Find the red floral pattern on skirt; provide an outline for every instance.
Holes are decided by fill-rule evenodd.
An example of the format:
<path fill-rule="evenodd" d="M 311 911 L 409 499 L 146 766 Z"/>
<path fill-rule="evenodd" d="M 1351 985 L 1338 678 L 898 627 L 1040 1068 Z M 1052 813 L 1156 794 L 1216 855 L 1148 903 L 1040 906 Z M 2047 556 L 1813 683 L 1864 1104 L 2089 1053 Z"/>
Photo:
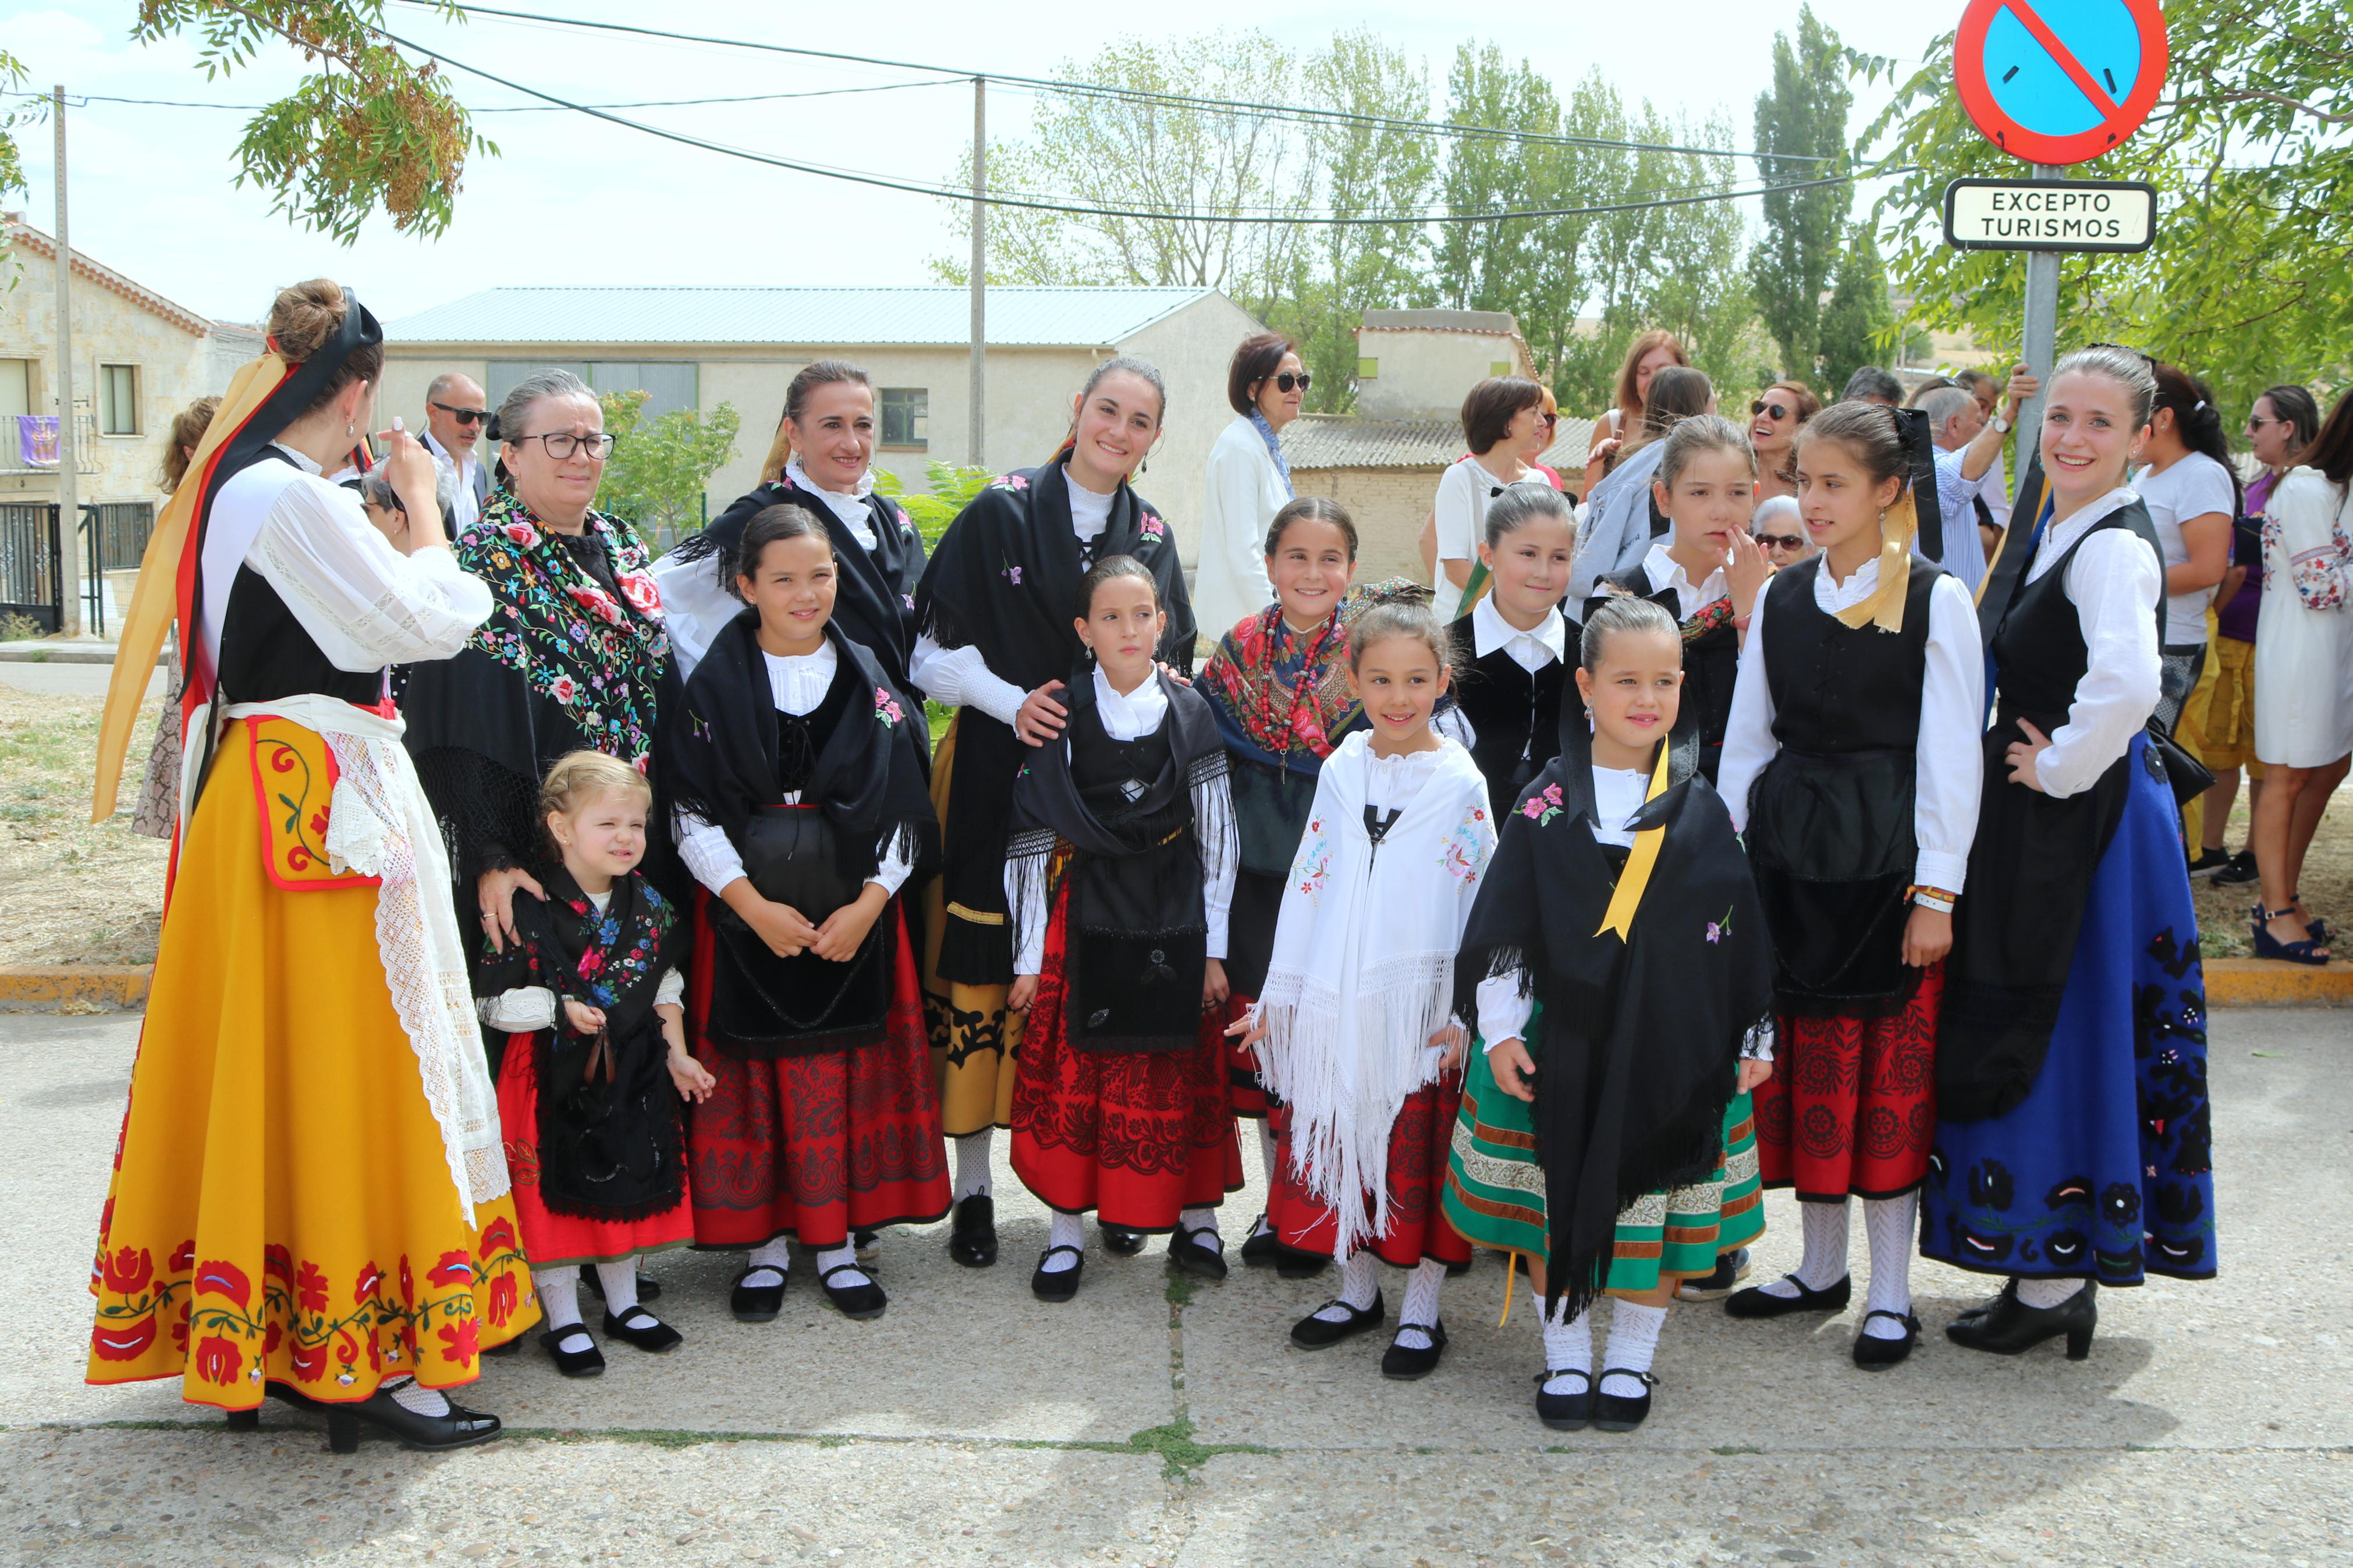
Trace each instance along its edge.
<path fill-rule="evenodd" d="M 696 1057 L 718 1081 L 710 1098 L 689 1108 L 687 1145 L 694 1244 L 703 1247 L 747 1248 L 786 1235 L 813 1248 L 841 1247 L 853 1232 L 896 1223 L 930 1223 L 952 1206 L 937 1094 L 912 946 L 902 925 L 886 1037 L 874 1044 L 763 1061 L 740 1059 L 703 1040 L 712 973 L 712 946 L 698 898 L 698 949 L 690 973 L 690 1023 Z M 903 920 L 895 899 L 883 918 Z"/>
<path fill-rule="evenodd" d="M 1064 963 L 1065 898 L 1059 892 L 1045 942 L 1039 989 L 1022 1036 L 1011 1106 L 1011 1165 L 1029 1190 L 1049 1205 L 1064 1213 L 1095 1212 L 1103 1223 L 1140 1231 L 1172 1231 L 1184 1208 L 1215 1206 L 1244 1182 L 1228 1086 L 1227 1008 L 1204 1013 L 1195 1047 L 1176 1051 L 1112 1053 L 1072 1048 L 1067 1038 Z"/>
<path fill-rule="evenodd" d="M 550 1212 L 542 1200 L 539 1181 L 540 1158 L 537 1144 L 536 1034 L 524 1032 L 509 1035 L 496 1086 L 505 1152 L 512 1180 L 515 1210 L 525 1250 L 536 1268 L 576 1262 L 616 1261 L 638 1254 L 682 1246 L 691 1242 L 693 1226 L 684 1187 L 676 1205 L 660 1214 L 626 1221 L 607 1221 Z"/>
<path fill-rule="evenodd" d="M 1387 1264 L 1409 1268 L 1430 1258 L 1451 1264 L 1468 1260 L 1472 1247 L 1445 1218 L 1440 1203 L 1451 1140 L 1462 1094 L 1461 1074 L 1451 1071 L 1408 1097 L 1390 1130 L 1387 1174 L 1388 1213 L 1370 1249 Z M 1335 1241 L 1335 1215 L 1300 1182 L 1293 1166 L 1291 1138 L 1292 1107 L 1278 1105 L 1272 1111 L 1278 1140 L 1278 1168 L 1271 1185 L 1267 1213 L 1283 1245 L 1298 1250 L 1331 1256 Z"/>
<path fill-rule="evenodd" d="M 1754 1093 L 1760 1172 L 1767 1187 L 1792 1187 L 1802 1199 L 1897 1196 L 1923 1182 L 1935 1133 L 1935 1044 L 1945 972 L 1940 963 L 1926 970 L 1910 1001 L 1896 1014 L 1875 1019 L 1779 1015 L 1775 1071 Z"/>

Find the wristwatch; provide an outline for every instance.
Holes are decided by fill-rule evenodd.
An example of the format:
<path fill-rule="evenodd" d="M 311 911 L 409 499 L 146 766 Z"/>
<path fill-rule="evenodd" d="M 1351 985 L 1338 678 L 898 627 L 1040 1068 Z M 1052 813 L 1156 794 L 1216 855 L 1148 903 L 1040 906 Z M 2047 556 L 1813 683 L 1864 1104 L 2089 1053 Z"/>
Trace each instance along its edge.
<path fill-rule="evenodd" d="M 1997 435 L 2007 435 L 2012 427 L 2011 422 L 2006 417 L 1997 413 L 1989 422 L 1991 428 Z"/>

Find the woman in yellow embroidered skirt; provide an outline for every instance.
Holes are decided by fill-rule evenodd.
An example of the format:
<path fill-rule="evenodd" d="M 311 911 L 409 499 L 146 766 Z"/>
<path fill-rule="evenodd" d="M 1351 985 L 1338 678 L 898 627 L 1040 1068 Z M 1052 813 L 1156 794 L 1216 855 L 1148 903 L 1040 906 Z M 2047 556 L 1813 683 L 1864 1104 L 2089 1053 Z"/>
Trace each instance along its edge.
<path fill-rule="evenodd" d="M 248 1426 L 266 1392 L 327 1413 L 334 1447 L 348 1452 L 363 1419 L 418 1447 L 453 1447 L 497 1435 L 498 1420 L 451 1405 L 438 1391 L 473 1380 L 483 1351 L 515 1338 L 538 1319 L 468 998 L 440 838 L 400 744 L 384 666 L 449 657 L 490 611 L 487 591 L 457 569 L 441 531 L 430 459 L 408 436 L 390 433 L 389 471 L 407 518 L 391 536 L 372 526 L 355 497 L 323 479 L 367 426 L 382 353 L 375 321 L 342 289 L 321 279 L 284 290 L 270 316 L 271 353 L 241 371 L 151 550 L 124 647 L 159 640 L 174 582 L 189 668 L 183 711 L 195 807 L 185 812 L 153 986 L 90 1283 L 97 1304 L 88 1376 L 94 1384 L 179 1376 L 185 1396 Z M 98 803 L 109 807 L 138 687 L 117 683 L 102 737 Z"/>

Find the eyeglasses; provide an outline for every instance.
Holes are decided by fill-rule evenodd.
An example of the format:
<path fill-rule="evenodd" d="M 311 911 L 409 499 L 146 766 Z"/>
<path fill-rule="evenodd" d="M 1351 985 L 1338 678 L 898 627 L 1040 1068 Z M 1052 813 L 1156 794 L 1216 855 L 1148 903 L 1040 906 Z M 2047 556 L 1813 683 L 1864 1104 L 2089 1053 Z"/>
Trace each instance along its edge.
<path fill-rule="evenodd" d="M 1539 412 L 1536 416 L 1537 423 L 1547 428 L 1556 428 L 1560 421 L 1560 416 L 1556 412 Z"/>
<path fill-rule="evenodd" d="M 1287 394 L 1294 390 L 1306 391 L 1312 386 L 1312 374 L 1308 373 L 1285 373 L 1278 374 L 1273 379 L 1276 386 L 1282 392 Z"/>
<path fill-rule="evenodd" d="M 2286 419 L 2275 418 L 2267 420 L 2252 415 L 2245 424 L 2245 430 L 2251 435 L 2269 425 L 2289 423 Z"/>
<path fill-rule="evenodd" d="M 1758 533 L 1754 536 L 1760 547 L 1785 552 L 1794 552 L 1802 550 L 1808 542 L 1801 535 L 1779 535 L 1768 533 Z"/>
<path fill-rule="evenodd" d="M 488 409 L 459 407 L 436 401 L 431 403 L 431 406 L 449 415 L 459 424 L 469 425 L 481 423 L 489 417 L 490 413 Z"/>
<path fill-rule="evenodd" d="M 542 444 L 547 454 L 555 460 L 568 460 L 576 453 L 583 452 L 593 459 L 601 460 L 608 457 L 617 439 L 613 434 L 603 434 L 577 437 L 569 433 L 547 433 L 533 437 L 513 437 L 513 444 L 520 446 L 534 440 Z"/>
<path fill-rule="evenodd" d="M 1752 401 L 1751 411 L 1752 416 L 1768 414 L 1777 422 L 1788 416 L 1789 411 L 1786 405 L 1778 402 L 1767 403 L 1762 399 Z"/>

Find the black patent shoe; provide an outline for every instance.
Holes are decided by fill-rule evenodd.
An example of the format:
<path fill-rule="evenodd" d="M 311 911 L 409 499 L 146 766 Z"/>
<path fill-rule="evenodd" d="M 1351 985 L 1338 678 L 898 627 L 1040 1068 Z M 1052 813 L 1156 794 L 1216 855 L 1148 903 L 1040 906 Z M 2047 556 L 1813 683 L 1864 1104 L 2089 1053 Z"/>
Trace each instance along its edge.
<path fill-rule="evenodd" d="M 585 1323 L 544 1331 L 540 1336 L 540 1343 L 559 1372 L 567 1378 L 587 1378 L 602 1375 L 607 1364 L 600 1350 L 591 1339 L 585 1349 L 570 1352 L 560 1349 L 561 1342 L 575 1334 L 587 1338 Z"/>
<path fill-rule="evenodd" d="M 980 1268 L 994 1266 L 998 1255 L 998 1240 L 994 1216 L 993 1196 L 978 1193 L 955 1204 L 947 1249 L 953 1260 L 966 1268 Z"/>
<path fill-rule="evenodd" d="M 1674 1300 L 1697 1302 L 1724 1299 L 1732 1294 L 1750 1270 L 1750 1256 L 1747 1247 L 1740 1247 L 1719 1256 L 1717 1266 L 1709 1275 L 1684 1279 L 1675 1288 Z"/>
<path fill-rule="evenodd" d="M 659 1281 L 640 1271 L 637 1276 L 637 1290 L 638 1302 L 649 1302 L 659 1299 L 663 1290 Z M 579 1269 L 583 1286 L 600 1301 L 605 1300 L 605 1294 L 600 1278 L 594 1266 L 583 1264 Z"/>
<path fill-rule="evenodd" d="M 1852 1276 L 1843 1276 L 1831 1286 L 1820 1290 L 1810 1289 L 1794 1274 L 1782 1277 L 1798 1287 L 1796 1297 L 1780 1297 L 1759 1286 L 1740 1290 L 1725 1299 L 1725 1311 L 1732 1317 L 1745 1319 L 1769 1319 L 1801 1311 L 1840 1311 L 1849 1304 L 1852 1292 Z"/>
<path fill-rule="evenodd" d="M 1651 1409 L 1651 1391 L 1660 1381 L 1649 1372 L 1634 1372 L 1630 1369 L 1605 1369 L 1594 1385 L 1592 1425 L 1599 1430 L 1617 1433 L 1629 1432 L 1641 1426 Z M 1638 1396 L 1613 1395 L 1600 1391 L 1600 1384 L 1612 1376 L 1636 1377 L 1644 1384 L 1644 1392 Z"/>
<path fill-rule="evenodd" d="M 1264 1267 L 1275 1264 L 1282 1249 L 1277 1233 L 1268 1223 L 1268 1216 L 1262 1211 L 1253 1222 L 1250 1233 L 1239 1248 L 1239 1255 L 1243 1264 L 1249 1267 Z"/>
<path fill-rule="evenodd" d="M 855 1321 L 869 1321 L 881 1317 L 887 1307 L 887 1296 L 880 1286 L 866 1278 L 858 1283 L 837 1286 L 832 1282 L 835 1276 L 847 1272 L 863 1275 L 863 1270 L 854 1263 L 846 1263 L 825 1270 L 820 1276 L 820 1285 L 829 1302 L 847 1318 Z"/>
<path fill-rule="evenodd" d="M 1326 1270 L 1332 1260 L 1328 1256 L 1283 1246 L 1278 1243 L 1275 1262 L 1278 1277 L 1286 1279 L 1303 1279 L 1318 1277 Z"/>
<path fill-rule="evenodd" d="M 1064 1245 L 1049 1247 L 1041 1256 L 1039 1267 L 1033 1274 L 1031 1287 L 1034 1296 L 1040 1300 L 1058 1303 L 1071 1301 L 1077 1294 L 1084 1265 L 1084 1255 L 1079 1247 Z M 1043 1266 L 1058 1253 L 1070 1253 L 1077 1261 L 1067 1270 L 1049 1271 Z"/>
<path fill-rule="evenodd" d="M 1442 1321 L 1430 1324 L 1399 1324 L 1399 1336 L 1409 1329 L 1419 1329 L 1430 1342 L 1425 1348 L 1406 1347 L 1394 1340 L 1384 1354 L 1381 1364 L 1382 1376 L 1392 1380 L 1409 1381 L 1419 1379 L 1436 1369 L 1449 1341 Z"/>
<path fill-rule="evenodd" d="M 1535 1406 L 1541 1423 L 1549 1429 L 1567 1431 L 1582 1430 L 1589 1425 L 1593 1415 L 1594 1381 L 1590 1373 L 1577 1369 L 1549 1369 L 1536 1377 L 1538 1386 Z M 1581 1377 L 1584 1386 L 1573 1393 L 1549 1393 L 1545 1386 L 1558 1377 Z"/>
<path fill-rule="evenodd" d="M 741 1270 L 733 1282 L 730 1300 L 731 1311 L 737 1320 L 745 1322 L 767 1322 L 779 1316 L 789 1274 L 772 1266 L 754 1265 Z M 776 1275 L 776 1282 L 772 1285 L 752 1285 L 744 1282 L 754 1273 L 764 1271 Z"/>
<path fill-rule="evenodd" d="M 1386 1320 L 1385 1302 L 1378 1290 L 1371 1306 L 1358 1309 L 1336 1299 L 1315 1310 L 1319 1313 L 1331 1307 L 1340 1307 L 1351 1315 L 1339 1321 L 1326 1320 L 1313 1313 L 1295 1323 L 1289 1335 L 1293 1343 L 1302 1349 L 1314 1350 L 1324 1349 L 1379 1326 Z"/>
<path fill-rule="evenodd" d="M 1448 1278 L 1459 1278 L 1468 1274 L 1476 1261 L 1476 1252 L 1456 1262 L 1450 1262 L 1445 1265 L 1445 1271 Z"/>
<path fill-rule="evenodd" d="M 1187 1230 L 1181 1227 L 1171 1236 L 1166 1254 L 1169 1264 L 1191 1277 L 1219 1283 L 1229 1277 L 1229 1266 L 1220 1247 L 1199 1239 L 1204 1237 L 1216 1237 L 1217 1232 L 1207 1227 Z"/>
<path fill-rule="evenodd" d="M 259 1429 L 260 1411 L 258 1407 L 240 1410 L 229 1410 L 225 1413 L 227 1429 L 235 1432 L 251 1432 Z"/>
<path fill-rule="evenodd" d="M 620 1340 L 643 1352 L 653 1353 L 666 1352 L 682 1342 L 682 1335 L 675 1329 L 661 1321 L 641 1305 L 636 1305 L 617 1316 L 608 1310 L 604 1316 L 603 1328 L 608 1337 Z"/>
<path fill-rule="evenodd" d="M 2054 1308 L 2038 1309 L 2024 1306 L 2017 1296 L 2017 1280 L 2013 1278 L 1984 1316 L 1957 1320 L 1946 1330 L 1948 1339 L 1966 1348 L 2006 1355 L 2017 1355 L 2052 1338 L 2065 1336 L 2067 1359 L 2080 1361 L 2088 1358 L 2097 1322 L 2096 1282 L 2086 1280 L 2084 1289 Z"/>
<path fill-rule="evenodd" d="M 291 1401 L 326 1415 L 331 1452 L 341 1454 L 356 1453 L 363 1423 L 399 1440 L 406 1447 L 424 1451 L 441 1451 L 472 1446 L 495 1438 L 502 1428 L 498 1417 L 449 1403 L 448 1414 L 436 1416 L 413 1412 L 396 1403 L 390 1389 L 381 1388 L 372 1397 L 353 1404 L 330 1404 L 289 1391 Z"/>
<path fill-rule="evenodd" d="M 1130 1257 L 1139 1254 L 1145 1248 L 1145 1237 L 1144 1233 L 1107 1225 L 1099 1225 L 1100 1237 L 1105 1250 L 1114 1256 Z"/>
<path fill-rule="evenodd" d="M 1922 1327 L 1915 1316 L 1889 1310 L 1874 1310 L 1866 1313 L 1862 1327 L 1867 1327 L 1872 1319 L 1883 1317 L 1895 1321 L 1905 1331 L 1901 1338 L 1887 1339 L 1859 1332 L 1852 1344 L 1852 1357 L 1855 1366 L 1869 1371 L 1885 1370 L 1906 1360 L 1918 1341 Z"/>

